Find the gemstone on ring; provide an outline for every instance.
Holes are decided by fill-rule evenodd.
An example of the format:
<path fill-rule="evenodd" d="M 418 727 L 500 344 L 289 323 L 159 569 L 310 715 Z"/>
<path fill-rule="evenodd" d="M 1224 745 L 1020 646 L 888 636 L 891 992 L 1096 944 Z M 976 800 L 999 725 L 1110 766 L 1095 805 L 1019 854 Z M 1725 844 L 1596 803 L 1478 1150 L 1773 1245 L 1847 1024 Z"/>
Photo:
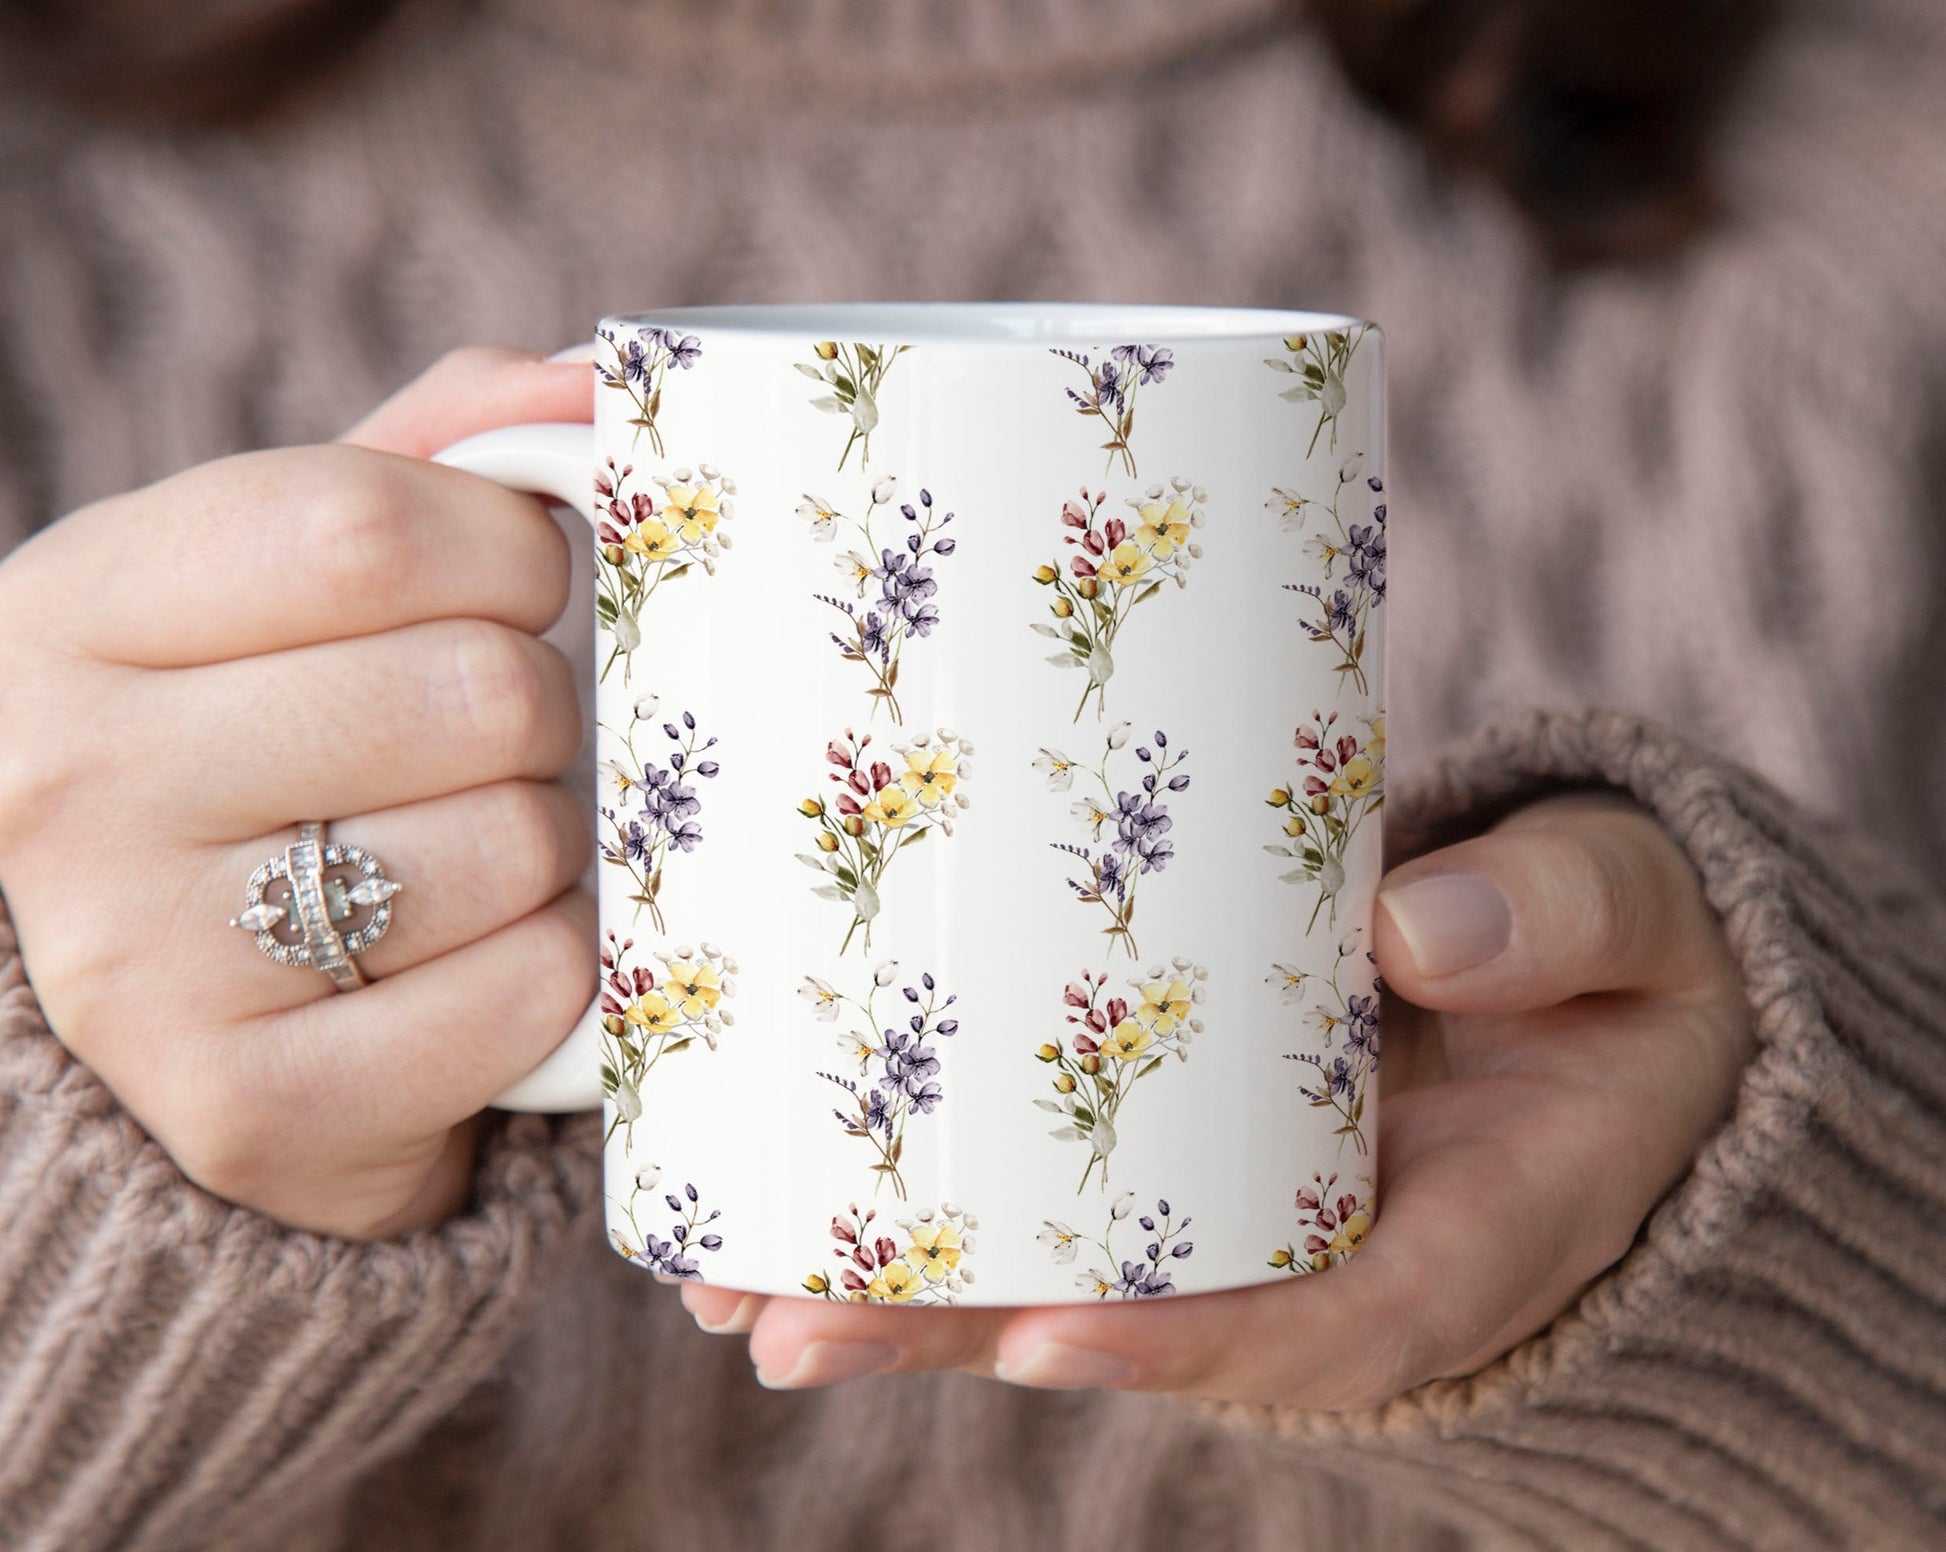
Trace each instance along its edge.
<path fill-rule="evenodd" d="M 404 886 L 386 877 L 380 862 L 364 849 L 341 842 L 324 842 L 322 824 L 305 823 L 298 838 L 283 854 L 266 860 L 251 875 L 246 887 L 246 906 L 229 924 L 254 933 L 259 951 L 278 964 L 327 972 L 342 991 L 363 984 L 364 976 L 350 960 L 382 939 L 392 922 L 392 900 Z M 276 899 L 268 898 L 272 885 L 282 882 L 286 890 Z M 341 929 L 367 910 L 367 918 L 348 932 Z M 348 882 L 345 872 L 356 871 Z"/>

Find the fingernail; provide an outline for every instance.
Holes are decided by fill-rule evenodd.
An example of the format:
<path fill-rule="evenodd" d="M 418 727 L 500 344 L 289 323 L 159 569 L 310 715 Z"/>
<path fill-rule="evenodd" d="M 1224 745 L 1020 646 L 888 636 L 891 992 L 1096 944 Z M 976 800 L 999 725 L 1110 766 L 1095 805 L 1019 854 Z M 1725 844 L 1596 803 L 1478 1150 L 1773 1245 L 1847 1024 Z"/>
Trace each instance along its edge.
<path fill-rule="evenodd" d="M 713 1324 L 706 1322 L 699 1316 L 694 1317 L 697 1327 L 706 1334 L 743 1334 L 751 1331 L 762 1302 L 756 1296 L 745 1295 L 739 1299 L 727 1319 L 720 1323 Z"/>
<path fill-rule="evenodd" d="M 890 1345 L 879 1343 L 819 1341 L 807 1345 L 800 1353 L 793 1367 L 784 1374 L 769 1374 L 759 1367 L 755 1375 L 761 1385 L 774 1390 L 802 1389 L 833 1385 L 888 1370 L 897 1362 L 897 1350 Z"/>
<path fill-rule="evenodd" d="M 1039 1388 L 1072 1389 L 1121 1386 L 1133 1381 L 1136 1372 L 1133 1363 L 1116 1355 L 1049 1342 L 1032 1351 L 1020 1364 L 996 1363 L 995 1377 L 1010 1383 Z"/>
<path fill-rule="evenodd" d="M 1405 940 L 1417 972 L 1426 977 L 1444 977 L 1481 965 L 1506 950 L 1512 936 L 1511 906 L 1497 884 L 1487 877 L 1468 873 L 1431 874 L 1381 891 L 1378 897 Z"/>
<path fill-rule="evenodd" d="M 591 341 L 569 345 L 544 358 L 547 364 L 588 362 L 594 359 L 596 345 Z"/>

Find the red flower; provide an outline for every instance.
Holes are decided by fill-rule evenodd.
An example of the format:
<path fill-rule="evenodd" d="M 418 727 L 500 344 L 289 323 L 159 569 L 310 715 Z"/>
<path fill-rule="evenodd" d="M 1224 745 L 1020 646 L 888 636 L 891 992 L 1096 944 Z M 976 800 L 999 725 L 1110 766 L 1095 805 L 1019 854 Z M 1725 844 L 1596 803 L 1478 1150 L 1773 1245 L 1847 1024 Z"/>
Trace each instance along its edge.
<path fill-rule="evenodd" d="M 897 1251 L 894 1241 L 888 1237 L 880 1237 L 876 1242 L 875 1248 L 877 1253 L 878 1263 L 880 1267 L 890 1266 L 897 1258 Z"/>
<path fill-rule="evenodd" d="M 1076 576 L 1082 578 L 1090 578 L 1096 574 L 1096 568 L 1085 557 L 1078 555 L 1071 558 L 1071 569 Z"/>
<path fill-rule="evenodd" d="M 1126 536 L 1127 530 L 1126 525 L 1120 518 L 1111 518 L 1104 524 L 1103 533 L 1107 547 L 1112 548 L 1120 544 Z"/>
<path fill-rule="evenodd" d="M 892 783 L 892 772 L 889 764 L 875 760 L 870 766 L 871 785 L 874 792 L 882 790 Z"/>
<path fill-rule="evenodd" d="M 855 1244 L 857 1236 L 851 1226 L 843 1218 L 834 1218 L 831 1227 L 831 1233 L 834 1238 L 847 1243 Z"/>
<path fill-rule="evenodd" d="M 1084 983 L 1069 982 L 1064 991 L 1064 1001 L 1067 1005 L 1086 1008 L 1090 1001 L 1090 991 Z"/>
<path fill-rule="evenodd" d="M 841 1275 L 841 1281 L 848 1291 L 857 1292 L 862 1292 L 866 1290 L 867 1286 L 866 1280 L 850 1268 L 846 1268 Z"/>

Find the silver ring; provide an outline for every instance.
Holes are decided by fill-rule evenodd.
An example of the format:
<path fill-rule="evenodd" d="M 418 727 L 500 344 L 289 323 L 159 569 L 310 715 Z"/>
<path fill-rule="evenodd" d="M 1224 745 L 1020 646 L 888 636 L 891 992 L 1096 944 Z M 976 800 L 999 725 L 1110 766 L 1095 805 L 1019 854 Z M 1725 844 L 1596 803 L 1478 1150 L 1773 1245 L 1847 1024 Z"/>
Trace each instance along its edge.
<path fill-rule="evenodd" d="M 355 990 L 369 982 L 353 958 L 379 941 L 392 923 L 392 898 L 403 886 L 387 878 L 379 861 L 360 847 L 325 840 L 323 822 L 304 822 L 296 841 L 281 855 L 264 861 L 248 879 L 246 907 L 229 925 L 255 933 L 257 950 L 281 965 L 322 970 L 341 992 Z M 267 898 L 273 883 L 284 880 L 288 889 L 277 902 Z M 368 908 L 369 917 L 349 932 L 340 928 Z M 355 869 L 359 877 L 349 883 L 334 870 Z M 293 934 L 281 937 L 277 930 L 281 923 Z"/>

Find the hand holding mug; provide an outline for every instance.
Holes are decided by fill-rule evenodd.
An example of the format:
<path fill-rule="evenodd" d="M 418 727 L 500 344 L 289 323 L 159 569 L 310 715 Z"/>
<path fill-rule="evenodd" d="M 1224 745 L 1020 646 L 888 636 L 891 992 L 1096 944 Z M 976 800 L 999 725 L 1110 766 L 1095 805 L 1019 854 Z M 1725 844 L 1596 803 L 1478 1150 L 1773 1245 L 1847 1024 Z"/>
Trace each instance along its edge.
<path fill-rule="evenodd" d="M 1357 1256 L 1328 1276 L 1124 1307 L 896 1312 L 750 1296 L 689 1281 L 681 1296 L 705 1331 L 749 1334 L 751 1356 L 765 1384 L 798 1389 L 875 1373 L 954 1367 L 1040 1387 L 1112 1386 L 1250 1403 L 1333 1409 L 1374 1406 L 1434 1377 L 1470 1373 L 1551 1321 L 1583 1286 L 1627 1251 L 1651 1207 L 1680 1177 L 1728 1108 L 1752 1044 L 1740 977 L 1686 861 L 1649 817 L 1612 798 L 1554 798 L 1514 814 L 1488 834 L 1419 858 L 1386 877 L 1375 922 L 1380 971 L 1398 998 L 1387 1007 L 1380 1187 L 1385 1206 Z M 1301 1256 L 1342 1233 L 1330 1191 L 1305 1196 L 1315 1225 L 1294 1249 Z"/>
<path fill-rule="evenodd" d="M 480 1110 L 549 1052 L 585 1007 L 593 985 L 594 902 L 573 887 L 590 853 L 582 805 L 556 783 L 582 738 L 573 677 L 563 655 L 538 639 L 567 600 L 570 552 L 539 501 L 424 460 L 446 442 L 507 421 L 585 417 L 589 369 L 492 349 L 450 355 L 336 444 L 226 457 L 73 513 L 0 564 L 0 878 L 31 979 L 54 1030 L 200 1185 L 295 1226 L 357 1237 L 397 1234 L 447 1218 L 465 1204 Z M 407 884 L 393 928 L 361 959 L 375 980 L 355 996 L 260 957 L 221 923 L 238 911 L 240 881 L 286 842 L 295 815 L 332 816 L 331 839 L 365 846 Z"/>

